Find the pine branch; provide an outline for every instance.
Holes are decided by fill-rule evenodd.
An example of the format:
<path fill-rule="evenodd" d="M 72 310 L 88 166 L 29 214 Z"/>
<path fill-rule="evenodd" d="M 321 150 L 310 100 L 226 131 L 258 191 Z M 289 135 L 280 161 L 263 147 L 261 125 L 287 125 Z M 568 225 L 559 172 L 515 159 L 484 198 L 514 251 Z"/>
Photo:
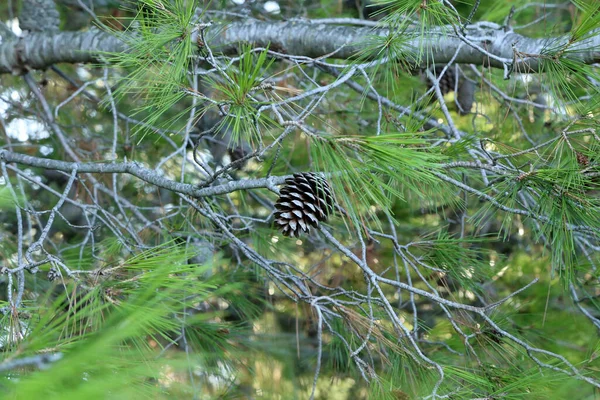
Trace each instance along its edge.
<path fill-rule="evenodd" d="M 546 56 L 541 56 L 547 48 L 561 49 L 568 45 L 568 52 L 561 53 L 561 57 L 588 64 L 596 63 L 600 57 L 600 36 L 597 31 L 587 39 L 572 43 L 570 34 L 551 38 L 529 38 L 510 31 L 494 23 L 480 22 L 467 27 L 464 35 L 454 33 L 447 27 L 418 31 L 402 33 L 409 38 L 405 45 L 408 50 L 408 56 L 412 57 L 419 52 L 432 55 L 437 63 L 444 63 L 454 58 L 456 63 L 463 64 L 488 65 L 509 71 L 514 70 L 538 73 Z M 252 43 L 254 47 L 269 47 L 282 53 L 299 56 L 347 59 L 355 57 L 365 48 L 365 44 L 375 36 L 384 37 L 389 35 L 389 29 L 327 25 L 316 20 L 311 22 L 288 21 L 284 22 L 270 22 L 254 21 L 224 25 L 214 25 L 207 29 L 206 37 L 211 47 L 225 54 L 235 54 L 239 49 L 240 43 Z M 31 34 L 25 37 L 3 41 L 0 45 L 0 74 L 31 69 L 44 69 L 56 63 L 89 63 L 98 61 L 100 52 L 126 52 L 126 46 L 120 39 L 105 32 L 93 30 L 85 32 L 63 32 L 56 34 Z M 374 58 L 375 52 L 367 57 Z"/>
<path fill-rule="evenodd" d="M 62 353 L 50 353 L 48 354 L 43 354 L 11 360 L 8 360 L 0 364 L 0 371 L 9 371 L 14 369 L 21 368 L 28 366 L 34 366 L 40 369 L 45 369 L 51 364 L 59 360 L 63 357 Z"/>
<path fill-rule="evenodd" d="M 125 46 L 123 42 L 115 37 L 99 30 L 94 29 L 86 32 L 62 32 L 57 34 L 39 33 L 33 33 L 21 38 L 10 38 L 0 43 L 0 73 L 22 73 L 32 69 L 45 69 L 57 63 L 91 63 L 99 61 L 99 52 L 118 52 L 125 51 Z"/>
<path fill-rule="evenodd" d="M 137 163 L 133 162 L 111 163 L 90 163 L 70 162 L 40 158 L 15 153 L 0 149 L 0 160 L 52 170 L 70 172 L 76 169 L 78 173 L 99 173 L 103 174 L 116 173 L 123 173 L 132 175 L 152 185 L 197 198 L 215 196 L 239 190 L 266 188 L 276 191 L 275 185 L 282 185 L 289 176 L 271 176 L 267 178 L 233 181 L 220 185 L 203 188 L 199 188 L 195 185 L 178 182 L 165 178 L 155 170 L 145 168 Z"/>

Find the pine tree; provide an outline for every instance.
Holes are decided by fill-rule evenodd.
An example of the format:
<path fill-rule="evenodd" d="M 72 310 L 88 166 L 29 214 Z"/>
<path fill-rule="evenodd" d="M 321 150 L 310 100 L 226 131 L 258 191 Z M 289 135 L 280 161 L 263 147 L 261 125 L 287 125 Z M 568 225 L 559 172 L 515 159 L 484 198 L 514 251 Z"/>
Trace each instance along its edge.
<path fill-rule="evenodd" d="M 96 27 L 67 32 L 79 8 L 69 0 L 27 0 L 19 15 L 13 4 L 0 4 L 0 128 L 2 132 L 0 206 L 0 392 L 11 398 L 417 398 L 590 398 L 598 389 L 600 311 L 598 273 L 600 238 L 598 103 L 600 99 L 596 49 L 600 43 L 600 4 L 590 0 L 542 4 L 527 2 L 389 0 L 361 5 L 336 2 L 271 3 L 146 0 L 130 3 L 93 0 L 85 12 Z M 28 31 L 18 38 L 14 14 Z M 43 9 L 50 18 L 34 18 Z"/>

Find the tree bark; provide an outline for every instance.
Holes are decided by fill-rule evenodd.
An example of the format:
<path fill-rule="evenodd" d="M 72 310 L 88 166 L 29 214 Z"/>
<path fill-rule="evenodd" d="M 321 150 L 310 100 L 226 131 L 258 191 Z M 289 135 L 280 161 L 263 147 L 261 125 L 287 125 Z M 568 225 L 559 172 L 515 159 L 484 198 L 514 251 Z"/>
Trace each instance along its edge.
<path fill-rule="evenodd" d="M 60 19 L 54 0 L 23 0 L 22 5 L 21 12 L 19 16 L 19 25 L 22 30 L 32 32 L 40 32 L 55 33 L 59 31 Z"/>
<path fill-rule="evenodd" d="M 99 61 L 99 57 L 102 52 L 117 52 L 126 51 L 126 46 L 121 40 L 107 33 L 95 29 L 84 32 L 63 32 L 55 34 L 37 33 L 32 33 L 24 37 L 4 39 L 0 45 L 0 73 L 13 73 L 17 74 L 26 72 L 31 69 L 45 69 L 57 63 L 89 63 Z"/>
<path fill-rule="evenodd" d="M 570 35 L 547 38 L 529 38 L 518 34 L 492 23 L 481 22 L 465 28 L 465 35 L 454 32 L 450 27 L 426 31 L 421 36 L 419 31 L 404 33 L 406 37 L 403 56 L 408 59 L 434 60 L 438 63 L 446 63 L 454 57 L 455 63 L 483 65 L 532 73 L 540 71 L 540 60 L 554 61 L 547 49 L 561 50 L 569 43 Z M 214 25 L 206 31 L 207 44 L 215 51 L 230 54 L 236 53 L 242 43 L 250 43 L 257 48 L 269 46 L 272 50 L 291 55 L 316 58 L 321 57 L 348 59 L 357 57 L 376 37 L 383 38 L 391 32 L 385 28 L 370 28 L 322 24 L 317 21 L 311 22 L 302 21 L 270 22 L 255 21 L 231 23 L 227 25 Z M 92 30 L 85 32 L 66 32 L 51 34 L 32 34 L 19 38 L 5 38 L 0 44 L 0 73 L 18 72 L 30 69 L 44 69 L 56 63 L 79 63 L 98 62 L 100 52 L 126 52 L 126 46 L 120 39 L 102 31 Z M 600 32 L 594 32 L 589 38 L 568 45 L 568 51 L 561 56 L 588 64 L 600 62 Z M 368 60 L 377 56 L 375 51 L 370 54 L 362 54 Z M 430 57 L 417 57 L 419 53 Z"/>

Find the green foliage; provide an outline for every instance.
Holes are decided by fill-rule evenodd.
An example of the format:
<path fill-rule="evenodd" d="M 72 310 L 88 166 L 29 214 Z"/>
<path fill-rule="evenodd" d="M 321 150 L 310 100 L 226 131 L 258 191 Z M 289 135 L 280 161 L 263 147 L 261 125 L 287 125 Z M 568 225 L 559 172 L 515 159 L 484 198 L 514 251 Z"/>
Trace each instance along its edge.
<path fill-rule="evenodd" d="M 330 138 L 319 138 L 311 143 L 312 157 L 318 170 L 329 173 L 336 193 L 337 200 L 346 210 L 351 220 L 358 221 L 358 215 L 375 211 L 390 212 L 394 200 L 404 198 L 403 190 L 424 197 L 431 193 L 422 191 L 422 185 L 440 184 L 440 180 L 432 172 L 441 169 L 439 164 L 445 157 L 427 148 L 428 141 L 419 133 L 389 133 L 378 136 L 337 136 Z M 361 188 L 357 193 L 349 188 Z"/>
<path fill-rule="evenodd" d="M 366 47 L 362 52 L 366 54 L 372 53 L 374 48 L 378 50 L 378 58 L 388 57 L 393 60 L 398 60 L 405 65 L 419 65 L 424 59 L 429 65 L 435 62 L 432 54 L 424 52 L 425 44 L 429 39 L 426 30 L 437 27 L 441 36 L 451 33 L 447 26 L 459 26 L 462 18 L 452 9 L 448 7 L 442 2 L 431 2 L 420 0 L 381 0 L 373 3 L 373 6 L 381 6 L 380 10 L 374 13 L 383 15 L 382 23 L 391 27 L 388 37 L 375 39 L 373 45 Z M 413 39 L 419 40 L 419 45 L 416 49 L 405 45 L 408 41 Z M 417 20 L 417 30 L 412 24 Z"/>
<path fill-rule="evenodd" d="M 249 142 L 256 145 L 261 141 L 258 127 L 268 128 L 270 121 L 265 114 L 258 116 L 257 107 L 265 103 L 258 100 L 253 97 L 254 92 L 262 90 L 264 72 L 273 64 L 274 59 L 267 59 L 268 48 L 257 53 L 248 45 L 240 49 L 239 62 L 226 70 L 220 71 L 218 78 L 210 76 L 206 79 L 207 84 L 213 89 L 215 98 L 221 100 L 218 106 L 226 115 L 214 129 L 223 132 L 233 132 L 229 145 L 233 146 L 243 142 Z"/>
<path fill-rule="evenodd" d="M 443 273 L 447 273 L 455 286 L 469 290 L 481 295 L 483 294 L 481 284 L 489 280 L 493 274 L 493 270 L 486 258 L 487 252 L 481 249 L 480 245 L 488 240 L 481 238 L 455 239 L 446 232 L 441 231 L 435 239 L 412 243 L 407 250 L 407 255 L 411 256 L 415 265 L 429 265 L 439 268 Z M 494 264 L 501 260 L 493 260 Z"/>
<path fill-rule="evenodd" d="M 594 98 L 588 102 L 580 102 L 578 100 L 582 93 L 586 90 L 596 94 L 600 93 L 598 87 L 590 83 L 590 79 L 599 79 L 600 77 L 595 69 L 581 62 L 567 58 L 571 52 L 568 46 L 558 49 L 549 49 L 547 54 L 540 55 L 541 68 L 543 72 L 547 74 L 548 81 L 553 95 L 556 100 L 562 106 L 567 108 L 566 104 L 572 104 L 580 115 L 585 115 L 598 110 L 598 101 Z"/>
<path fill-rule="evenodd" d="M 199 312 L 197 305 L 211 302 L 223 297 L 236 304 L 241 282 L 228 282 L 218 275 L 209 273 L 215 266 L 212 260 L 204 265 L 188 264 L 187 260 L 192 256 L 184 247 L 168 242 L 163 245 L 122 259 L 114 264 L 104 266 L 90 276 L 90 282 L 72 281 L 66 276 L 59 285 L 28 307 L 29 316 L 19 322 L 27 327 L 23 338 L 13 343 L 3 354 L 4 362 L 41 352 L 61 352 L 63 357 L 48 369 L 39 371 L 15 370 L 1 382 L 6 398 L 59 398 L 104 397 L 107 392 L 114 398 L 166 398 L 175 392 L 189 393 L 193 390 L 194 380 L 177 384 L 172 381 L 172 374 L 192 374 L 190 354 L 191 347 L 204 352 L 194 352 L 193 359 L 217 379 L 222 372 L 216 367 L 215 360 L 222 360 L 224 352 L 243 354 L 231 343 L 236 327 L 215 323 L 214 312 Z M 109 245 L 105 256 L 117 256 L 121 247 Z M 183 345 L 182 351 L 174 350 Z M 87 286 L 95 280 L 95 286 Z"/>
<path fill-rule="evenodd" d="M 597 217 L 600 205 L 597 199 L 590 190 L 598 186 L 590 177 L 581 173 L 582 167 L 577 157 L 587 156 L 599 144 L 580 146 L 573 139 L 562 136 L 552 142 L 541 156 L 530 164 L 529 171 L 507 176 L 497 184 L 495 189 L 488 191 L 499 203 L 510 208 L 519 208 L 523 198 L 523 193 L 539 196 L 539 214 L 549 218 L 533 223 L 536 233 L 535 238 L 541 242 L 546 241 L 551 252 L 554 268 L 558 268 L 559 273 L 564 276 L 567 283 L 573 281 L 573 269 L 579 261 L 575 258 L 576 250 L 573 235 L 577 227 L 586 226 L 597 232 L 600 230 L 600 222 Z M 489 203 L 477 212 L 472 218 L 480 225 L 486 216 L 497 213 L 497 207 Z M 502 223 L 505 239 L 510 232 L 514 214 L 505 212 Z M 516 151 L 515 161 L 518 163 L 528 159 Z"/>
<path fill-rule="evenodd" d="M 6 186 L 1 189 L 0 190 L 0 209 L 8 211 L 13 207 L 18 204 L 18 198 L 15 198 L 9 189 Z"/>
<path fill-rule="evenodd" d="M 579 22 L 571 31 L 572 38 L 570 42 L 575 43 L 587 39 L 592 35 L 592 32 L 600 26 L 600 22 L 597 16 L 598 11 L 600 10 L 600 6 L 597 2 L 588 0 L 573 0 L 573 3 L 581 13 L 578 16 Z"/>
<path fill-rule="evenodd" d="M 387 62 L 375 63 L 370 75 L 373 76 L 382 75 L 383 79 L 384 95 L 393 99 L 397 93 L 401 91 L 401 86 L 406 84 L 406 80 L 411 75 L 407 73 L 413 66 L 418 64 L 418 56 L 414 55 L 407 47 L 407 42 L 411 37 L 399 28 L 398 30 L 394 29 L 390 29 L 389 33 L 385 36 L 375 35 L 367 38 L 361 45 L 361 49 L 357 55 L 357 59 L 351 66 L 366 63 L 373 58 L 377 60 L 393 60 L 393 62 Z M 368 85 L 365 89 L 370 90 L 372 85 Z"/>
<path fill-rule="evenodd" d="M 377 6 L 382 6 L 381 10 L 377 13 L 385 15 L 384 21 L 401 25 L 406 25 L 410 23 L 409 18 L 415 16 L 419 19 L 419 23 L 422 27 L 431 26 L 440 26 L 449 24 L 453 22 L 458 22 L 458 15 L 454 14 L 447 6 L 439 2 L 430 2 L 419 0 L 380 0 L 372 3 Z"/>
<path fill-rule="evenodd" d="M 492 364 L 482 366 L 483 375 L 473 370 L 461 369 L 453 367 L 446 368 L 446 371 L 450 379 L 455 379 L 457 383 L 461 383 L 460 395 L 465 397 L 475 397 L 482 394 L 489 396 L 501 396 L 508 399 L 521 399 L 526 396 L 539 399 L 546 398 L 555 398 L 554 394 L 557 386 L 564 383 L 566 379 L 562 376 L 556 373 L 542 374 L 539 369 L 534 367 L 529 370 L 524 370 L 517 365 L 512 366 L 508 368 L 501 368 Z"/>
<path fill-rule="evenodd" d="M 106 54 L 110 62 L 128 71 L 128 75 L 122 78 L 116 92 L 117 99 L 124 99 L 131 96 L 139 102 L 133 114 L 142 114 L 147 124 L 156 124 L 171 128 L 181 117 L 184 113 L 179 114 L 167 121 L 162 121 L 163 115 L 186 96 L 188 74 L 195 49 L 192 39 L 197 30 L 191 22 L 195 12 L 194 3 L 182 0 L 171 2 L 163 2 L 159 0 L 144 0 L 134 4 L 139 11 L 125 32 L 115 32 L 128 46 L 128 52 Z M 140 128 L 144 134 L 148 133 L 147 128 Z"/>

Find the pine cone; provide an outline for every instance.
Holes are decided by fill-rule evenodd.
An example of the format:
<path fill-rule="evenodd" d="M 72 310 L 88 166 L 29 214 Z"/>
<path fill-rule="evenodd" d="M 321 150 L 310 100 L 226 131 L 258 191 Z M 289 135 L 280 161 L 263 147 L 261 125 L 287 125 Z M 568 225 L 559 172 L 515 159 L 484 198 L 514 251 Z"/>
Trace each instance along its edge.
<path fill-rule="evenodd" d="M 442 73 L 444 66 L 441 67 L 434 67 L 434 75 L 440 79 L 439 85 L 442 95 L 446 96 L 445 95 L 455 90 L 455 82 L 456 84 L 455 75 L 455 67 L 449 67 L 446 71 L 443 76 L 440 77 L 441 71 Z M 432 85 L 431 81 L 427 80 L 428 89 L 431 89 Z"/>
<path fill-rule="evenodd" d="M 439 85 L 442 95 L 445 95 L 456 90 L 454 103 L 457 105 L 457 112 L 461 115 L 465 115 L 470 113 L 475 99 L 475 94 L 476 86 L 474 81 L 467 79 L 459 70 L 458 85 L 456 79 L 456 67 L 452 66 L 448 67 L 444 75 L 440 76 L 445 66 L 433 66 L 432 68 L 435 76 L 439 79 Z M 432 82 L 423 75 L 423 78 L 426 82 L 428 90 L 429 90 L 433 87 Z M 435 100 L 434 96 L 431 101 Z"/>
<path fill-rule="evenodd" d="M 61 277 L 60 271 L 55 267 L 51 267 L 46 278 L 51 282 Z"/>
<path fill-rule="evenodd" d="M 577 161 L 581 167 L 588 167 L 590 163 L 589 157 L 579 152 L 576 152 L 576 155 Z"/>
<path fill-rule="evenodd" d="M 310 226 L 316 227 L 320 221 L 325 221 L 329 215 L 333 212 L 334 206 L 334 199 L 332 190 L 327 181 L 315 173 L 297 173 L 285 181 L 286 185 L 281 190 L 279 199 L 275 205 L 275 223 L 285 236 L 298 237 L 301 232 L 309 232 Z"/>

